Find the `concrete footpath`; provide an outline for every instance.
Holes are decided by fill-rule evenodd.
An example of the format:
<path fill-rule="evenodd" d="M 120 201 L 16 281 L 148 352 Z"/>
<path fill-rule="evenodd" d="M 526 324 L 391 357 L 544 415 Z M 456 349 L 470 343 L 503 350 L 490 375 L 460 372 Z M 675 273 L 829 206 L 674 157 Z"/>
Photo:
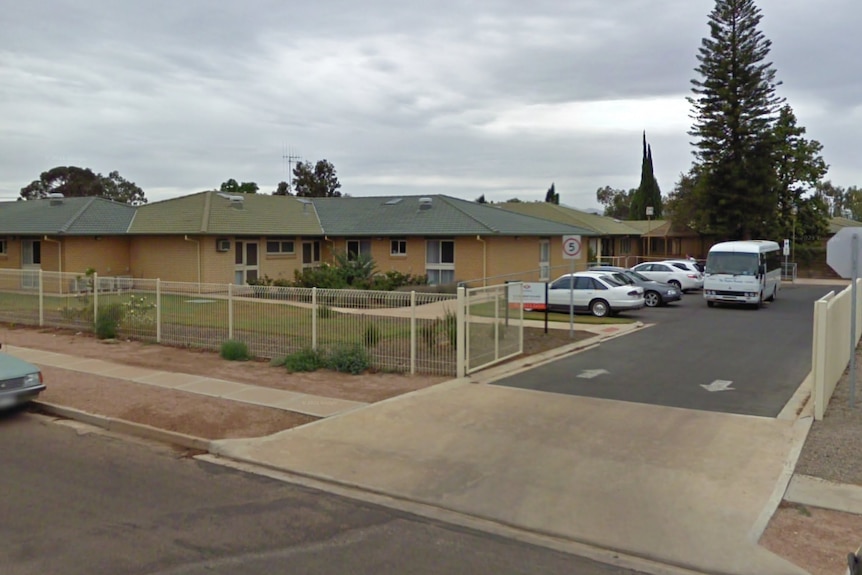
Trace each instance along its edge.
<path fill-rule="evenodd" d="M 680 569 L 636 567 L 650 572 L 682 572 L 784 574 L 805 572 L 756 544 L 784 493 L 811 422 L 810 417 L 778 419 L 705 412 L 485 385 L 490 381 L 559 355 L 559 351 L 482 372 L 480 378 L 458 379 L 371 405 L 334 404 L 325 419 L 264 438 L 212 441 L 208 450 L 216 455 L 305 477 L 361 497 L 363 493 L 433 508 L 560 541 L 576 542 Z M 129 380 L 170 388 L 239 400 L 253 396 L 254 389 L 238 389 L 219 381 L 183 381 L 168 372 L 126 374 Z M 58 364 L 71 358 L 9 347 L 11 353 L 37 363 L 119 377 L 121 366 L 90 360 Z M 630 327 L 594 326 L 595 337 L 566 348 L 587 347 L 634 329 L 649 329 L 638 324 Z M 310 395 L 296 402 L 320 400 Z"/>

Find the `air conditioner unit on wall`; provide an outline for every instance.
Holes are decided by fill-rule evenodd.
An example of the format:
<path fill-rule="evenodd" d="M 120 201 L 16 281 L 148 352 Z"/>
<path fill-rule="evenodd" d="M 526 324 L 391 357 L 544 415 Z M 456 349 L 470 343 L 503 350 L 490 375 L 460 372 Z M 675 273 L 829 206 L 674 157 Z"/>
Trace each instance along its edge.
<path fill-rule="evenodd" d="M 216 239 L 216 248 L 218 252 L 226 252 L 230 251 L 231 244 L 229 239 Z"/>

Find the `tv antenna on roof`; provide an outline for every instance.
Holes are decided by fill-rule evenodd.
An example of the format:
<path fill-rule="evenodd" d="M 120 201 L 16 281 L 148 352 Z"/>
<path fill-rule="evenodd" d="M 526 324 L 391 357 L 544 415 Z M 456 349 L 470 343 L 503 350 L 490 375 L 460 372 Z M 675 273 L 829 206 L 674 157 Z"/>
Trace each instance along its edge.
<path fill-rule="evenodd" d="M 282 157 L 285 164 L 286 164 L 287 172 L 285 180 L 288 184 L 289 189 L 292 189 L 292 165 L 299 162 L 301 160 L 301 156 L 293 154 L 292 150 L 290 149 L 285 150 L 283 145 L 283 153 Z"/>

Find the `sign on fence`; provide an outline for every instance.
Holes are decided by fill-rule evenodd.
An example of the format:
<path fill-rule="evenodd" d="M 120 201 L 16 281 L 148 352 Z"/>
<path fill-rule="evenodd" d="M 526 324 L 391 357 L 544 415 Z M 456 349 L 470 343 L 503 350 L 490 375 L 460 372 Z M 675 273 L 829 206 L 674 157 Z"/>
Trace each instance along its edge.
<path fill-rule="evenodd" d="M 522 291 L 518 289 L 518 283 L 512 283 L 507 285 L 507 295 L 509 307 L 516 309 L 519 307 L 519 299 L 522 294 L 523 300 L 523 307 L 526 311 L 546 309 L 547 304 L 546 299 L 546 282 L 523 282 L 519 285 L 523 286 Z"/>

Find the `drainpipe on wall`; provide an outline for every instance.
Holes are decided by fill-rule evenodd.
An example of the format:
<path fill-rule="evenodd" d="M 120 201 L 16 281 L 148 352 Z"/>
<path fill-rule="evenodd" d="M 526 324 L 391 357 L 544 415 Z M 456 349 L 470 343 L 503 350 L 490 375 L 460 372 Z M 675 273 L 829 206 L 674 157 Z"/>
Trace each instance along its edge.
<path fill-rule="evenodd" d="M 201 251 L 200 240 L 191 239 L 187 234 L 183 237 L 185 241 L 196 243 L 197 247 L 197 272 L 198 278 L 197 280 L 199 292 L 200 292 L 201 278 Z"/>
<path fill-rule="evenodd" d="M 483 287 L 487 285 L 487 245 L 486 241 L 482 239 L 478 234 L 475 239 L 483 244 L 483 256 L 482 260 L 483 266 Z"/>

